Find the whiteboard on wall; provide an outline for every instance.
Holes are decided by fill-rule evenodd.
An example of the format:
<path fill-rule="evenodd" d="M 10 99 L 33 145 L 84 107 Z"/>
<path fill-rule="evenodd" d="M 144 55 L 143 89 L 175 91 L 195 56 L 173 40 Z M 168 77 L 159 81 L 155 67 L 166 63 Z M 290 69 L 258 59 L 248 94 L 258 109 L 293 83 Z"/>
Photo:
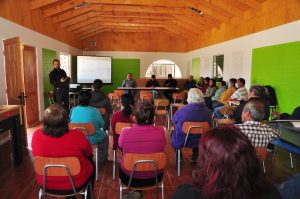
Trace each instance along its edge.
<path fill-rule="evenodd" d="M 111 68 L 112 58 L 110 57 L 87 56 L 86 56 L 77 56 L 77 82 L 80 83 L 92 83 L 96 79 L 100 79 L 105 83 L 112 83 L 111 80 Z"/>

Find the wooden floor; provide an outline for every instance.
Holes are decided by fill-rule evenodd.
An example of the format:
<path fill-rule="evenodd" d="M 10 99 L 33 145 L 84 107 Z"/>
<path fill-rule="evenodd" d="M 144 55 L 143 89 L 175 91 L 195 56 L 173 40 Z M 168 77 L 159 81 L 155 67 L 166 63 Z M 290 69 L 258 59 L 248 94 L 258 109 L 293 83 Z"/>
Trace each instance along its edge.
<path fill-rule="evenodd" d="M 13 163 L 0 173 L 0 198 L 7 199 L 33 199 L 38 198 L 38 187 L 36 183 L 35 174 L 33 169 L 31 152 L 24 158 L 23 163 L 18 167 L 14 167 Z M 168 141 L 165 150 L 167 157 L 167 167 L 165 171 L 163 180 L 165 187 L 165 198 L 169 198 L 176 189 L 177 186 L 185 182 L 189 182 L 194 165 L 190 163 L 191 151 L 188 149 L 183 151 L 184 160 L 182 164 L 182 173 L 181 177 L 177 177 L 177 172 L 176 168 L 174 151 L 170 145 L 170 131 L 165 135 Z M 266 176 L 271 182 L 278 183 L 283 181 L 288 177 L 300 171 L 300 157 L 295 155 L 294 156 L 294 161 L 295 169 L 290 169 L 289 153 L 281 149 L 278 149 L 275 156 L 269 152 L 267 159 L 266 166 L 267 171 Z M 100 169 L 99 180 L 95 183 L 94 192 L 95 198 L 100 199 L 104 199 L 108 198 L 113 199 L 119 198 L 119 183 L 118 179 L 112 180 L 112 160 L 111 149 L 110 152 L 110 159 L 107 164 L 103 165 Z M 144 191 L 144 198 L 155 198 L 155 191 Z M 28 140 L 31 141 L 32 132 L 38 127 L 28 129 Z M 112 139 L 110 135 L 110 144 Z M 119 153 L 118 157 L 120 157 Z"/>

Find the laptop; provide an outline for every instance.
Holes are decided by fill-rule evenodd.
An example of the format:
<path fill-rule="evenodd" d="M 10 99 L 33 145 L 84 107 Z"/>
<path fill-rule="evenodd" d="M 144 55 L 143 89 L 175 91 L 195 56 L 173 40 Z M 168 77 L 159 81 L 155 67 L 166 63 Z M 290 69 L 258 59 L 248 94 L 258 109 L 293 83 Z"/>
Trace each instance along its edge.
<path fill-rule="evenodd" d="M 276 122 L 270 122 L 270 126 L 274 128 L 279 129 L 281 132 L 279 139 L 283 142 L 287 143 L 295 147 L 300 148 L 300 128 L 294 126 L 296 121 L 282 121 L 278 122 L 274 121 Z"/>
<path fill-rule="evenodd" d="M 81 89 L 81 85 L 77 83 L 70 83 L 69 86 L 69 91 L 72 92 L 79 92 Z"/>

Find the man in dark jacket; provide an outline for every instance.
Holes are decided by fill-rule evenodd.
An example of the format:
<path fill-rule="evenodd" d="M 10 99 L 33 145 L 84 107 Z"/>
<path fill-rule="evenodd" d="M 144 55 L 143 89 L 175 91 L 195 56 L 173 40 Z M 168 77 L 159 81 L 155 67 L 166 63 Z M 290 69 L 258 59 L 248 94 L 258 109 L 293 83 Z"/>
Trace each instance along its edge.
<path fill-rule="evenodd" d="M 60 62 L 58 59 L 54 59 L 53 61 L 53 65 L 54 69 L 50 72 L 49 77 L 50 82 L 54 87 L 54 98 L 55 102 L 59 104 L 65 108 L 65 110 L 69 111 L 69 88 L 70 78 L 69 78 L 64 70 L 60 68 Z"/>
<path fill-rule="evenodd" d="M 164 83 L 164 87 L 177 87 L 177 82 L 176 80 L 172 78 L 172 74 L 168 74 L 168 78 Z M 168 90 L 164 91 L 164 94 L 166 97 L 170 102 L 171 104 L 172 100 L 172 96 L 173 92 L 172 90 Z"/>
<path fill-rule="evenodd" d="M 264 106 L 264 110 L 265 114 L 263 120 L 269 121 L 270 111 L 269 107 L 270 103 L 267 96 L 265 88 L 259 85 L 253 85 L 252 87 L 251 85 L 250 91 L 249 89 L 248 100 L 246 101 L 241 101 L 239 105 L 234 112 L 233 118 L 234 116 L 235 123 L 240 124 L 242 123 L 242 114 L 244 107 L 248 102 L 253 100 L 260 101 Z"/>
<path fill-rule="evenodd" d="M 103 84 L 102 80 L 98 79 L 95 79 L 93 83 L 93 90 L 91 93 L 91 100 L 90 105 L 97 108 L 105 108 L 105 113 L 106 114 L 102 115 L 104 122 L 104 130 L 109 130 L 109 126 L 110 124 L 109 119 L 109 115 L 113 113 L 113 110 L 109 99 L 106 95 L 101 89 Z"/>

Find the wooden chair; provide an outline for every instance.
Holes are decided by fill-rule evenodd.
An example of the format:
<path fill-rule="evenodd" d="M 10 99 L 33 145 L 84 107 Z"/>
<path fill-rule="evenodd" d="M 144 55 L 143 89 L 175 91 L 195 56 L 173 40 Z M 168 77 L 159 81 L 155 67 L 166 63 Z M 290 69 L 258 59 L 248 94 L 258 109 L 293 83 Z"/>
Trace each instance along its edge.
<path fill-rule="evenodd" d="M 169 114 L 169 110 L 168 112 L 167 108 L 169 105 L 169 100 L 167 99 L 155 99 L 154 101 L 155 111 L 156 115 L 162 115 L 166 117 L 166 125 L 167 129 L 169 129 L 169 125 L 170 121 L 169 116 L 170 118 Z"/>
<path fill-rule="evenodd" d="M 54 104 L 55 103 L 54 98 L 54 92 L 52 91 L 48 91 L 47 95 L 48 95 L 49 104 Z"/>
<path fill-rule="evenodd" d="M 76 176 L 80 173 L 81 167 L 79 159 L 76 157 L 61 157 L 57 158 L 49 157 L 41 157 L 39 156 L 34 158 L 34 167 L 36 174 L 44 176 L 43 177 L 43 187 L 40 187 L 39 192 L 39 199 L 41 199 L 43 196 L 48 195 L 57 197 L 68 196 L 76 196 L 82 194 L 86 199 L 87 197 L 88 190 L 91 194 L 92 198 L 93 198 L 91 181 L 88 183 L 86 187 L 81 190 L 77 191 L 75 187 L 74 182 L 72 176 Z M 72 187 L 73 193 L 64 195 L 51 193 L 51 191 L 47 190 L 47 186 L 46 185 L 47 181 L 47 177 L 64 177 L 62 176 L 70 178 L 69 179 L 70 183 Z"/>
<path fill-rule="evenodd" d="M 236 108 L 231 106 L 223 106 L 221 110 L 220 109 L 220 113 L 225 117 L 223 118 L 228 118 L 233 117 L 234 112 Z"/>
<path fill-rule="evenodd" d="M 101 116 L 104 116 L 106 112 L 106 109 L 104 108 L 98 108 L 99 112 L 100 112 Z"/>
<path fill-rule="evenodd" d="M 153 94 L 150 92 L 149 91 L 145 91 L 141 90 L 140 93 L 140 99 L 142 102 L 147 101 L 151 102 L 151 101 L 153 98 Z"/>
<path fill-rule="evenodd" d="M 124 157 L 124 168 L 129 171 L 131 171 L 130 178 L 127 186 L 120 180 L 120 199 L 122 199 L 123 195 L 123 190 L 125 189 L 138 190 L 145 190 L 152 189 L 156 188 L 156 198 L 158 198 L 159 187 L 160 188 L 162 189 L 162 199 L 164 199 L 164 189 L 163 180 L 159 181 L 158 178 L 158 171 L 164 169 L 166 165 L 166 156 L 164 152 L 157 152 L 159 153 L 144 154 L 126 153 Z M 132 179 L 134 175 L 135 172 L 150 172 L 154 170 L 156 181 L 152 186 L 142 187 L 135 187 L 131 186 Z"/>
<path fill-rule="evenodd" d="M 179 102 L 182 103 L 184 102 L 184 96 L 182 92 L 178 93 L 173 93 L 172 96 L 173 102 L 175 105 L 177 101 L 181 101 Z"/>
<path fill-rule="evenodd" d="M 208 122 L 191 122 L 187 121 L 183 123 L 182 130 L 186 135 L 186 136 L 183 147 L 185 147 L 188 139 L 189 137 L 189 135 L 199 135 L 204 134 L 208 131 L 210 127 Z M 180 165 L 181 159 L 180 154 L 181 148 L 180 148 L 178 149 L 177 150 L 177 162 L 178 176 L 180 176 Z"/>
<path fill-rule="evenodd" d="M 265 162 L 267 154 L 267 148 L 265 147 L 256 147 L 255 150 L 256 148 L 256 153 L 262 163 L 263 167 L 263 172 L 266 173 L 265 164 Z"/>
<path fill-rule="evenodd" d="M 220 119 L 214 118 L 214 121 L 215 125 L 213 126 L 215 126 L 230 125 L 235 123 L 236 122 L 232 119 L 226 118 L 222 118 Z"/>
<path fill-rule="evenodd" d="M 91 123 L 69 123 L 69 128 L 74 129 L 80 130 L 84 135 L 88 137 L 89 142 L 91 143 L 91 142 L 89 137 L 93 135 L 95 131 L 94 129 L 94 125 Z M 95 156 L 96 162 L 96 181 L 100 180 L 99 179 L 98 172 L 99 160 L 98 155 L 98 151 L 99 149 L 97 144 L 92 145 L 93 150 L 95 151 L 96 157 Z"/>
<path fill-rule="evenodd" d="M 117 122 L 116 125 L 115 129 L 116 133 L 116 134 L 120 135 L 121 133 L 124 128 L 128 128 L 132 127 L 132 123 L 125 123 Z M 116 166 L 117 159 L 116 150 L 113 149 L 113 180 L 115 180 Z"/>

